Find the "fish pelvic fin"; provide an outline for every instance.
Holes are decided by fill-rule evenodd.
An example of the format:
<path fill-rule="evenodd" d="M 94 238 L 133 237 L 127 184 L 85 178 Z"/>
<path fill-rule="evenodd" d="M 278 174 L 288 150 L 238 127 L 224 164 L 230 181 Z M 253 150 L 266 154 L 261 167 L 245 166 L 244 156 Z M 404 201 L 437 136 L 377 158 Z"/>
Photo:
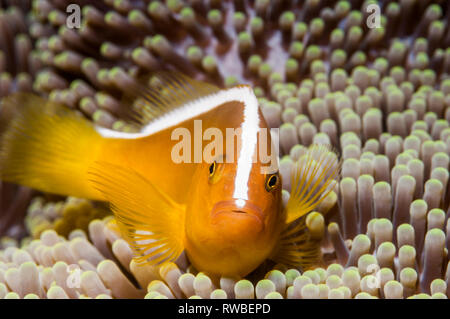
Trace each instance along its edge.
<path fill-rule="evenodd" d="M 73 111 L 60 104 L 45 99 L 30 93 L 16 93 L 3 99 L 0 108 L 1 127 L 0 132 L 0 180 L 23 185 L 46 192 L 93 199 L 98 199 L 99 193 L 88 184 L 87 177 L 87 169 L 99 151 L 102 138 L 96 131 L 92 123 Z"/>
<path fill-rule="evenodd" d="M 184 249 L 184 236 L 185 206 L 179 204 L 174 201 L 146 178 L 132 169 L 105 162 L 95 162 L 89 170 L 90 181 L 104 196 L 109 202 L 122 236 L 129 244 L 135 255 L 134 259 L 140 265 L 158 265 L 167 261 L 174 261 L 180 256 Z"/>
<path fill-rule="evenodd" d="M 269 259 L 293 268 L 301 268 L 303 271 L 321 264 L 321 248 L 320 244 L 324 234 L 325 225 L 323 215 L 317 212 L 312 212 L 307 215 L 301 217 L 297 220 L 291 223 L 286 225 L 274 250 L 274 254 Z"/>
<path fill-rule="evenodd" d="M 286 212 L 286 223 L 289 224 L 313 210 L 326 199 L 336 186 L 340 171 L 341 166 L 341 162 L 336 154 L 329 145 L 314 144 L 309 147 L 307 151 L 294 165 L 291 175 L 291 193 L 287 204 L 285 208 Z"/>
<path fill-rule="evenodd" d="M 307 151 L 294 165 L 291 175 L 291 191 L 289 199 L 285 207 L 286 219 L 285 225 L 271 259 L 277 262 L 296 268 L 308 269 L 320 263 L 321 257 L 320 245 L 324 232 L 324 215 L 314 211 L 318 207 L 324 213 L 329 210 L 336 201 L 336 195 L 334 191 L 339 175 L 341 163 L 336 153 L 327 145 L 313 144 Z"/>

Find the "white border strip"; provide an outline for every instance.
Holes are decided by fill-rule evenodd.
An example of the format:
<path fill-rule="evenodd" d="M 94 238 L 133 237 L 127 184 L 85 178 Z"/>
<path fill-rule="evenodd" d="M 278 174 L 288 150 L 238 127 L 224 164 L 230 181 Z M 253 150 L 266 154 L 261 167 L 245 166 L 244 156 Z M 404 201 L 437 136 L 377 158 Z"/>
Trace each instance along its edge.
<path fill-rule="evenodd" d="M 219 91 L 216 93 L 199 98 L 180 107 L 170 111 L 162 115 L 144 127 L 137 133 L 132 133 L 120 132 L 102 127 L 96 126 L 96 131 L 105 137 L 128 139 L 133 139 L 145 137 L 153 134 L 173 126 L 207 112 L 222 104 L 233 101 L 238 101 L 244 103 L 245 107 L 253 98 L 257 106 L 256 98 L 251 88 L 246 86 L 242 86 Z"/>

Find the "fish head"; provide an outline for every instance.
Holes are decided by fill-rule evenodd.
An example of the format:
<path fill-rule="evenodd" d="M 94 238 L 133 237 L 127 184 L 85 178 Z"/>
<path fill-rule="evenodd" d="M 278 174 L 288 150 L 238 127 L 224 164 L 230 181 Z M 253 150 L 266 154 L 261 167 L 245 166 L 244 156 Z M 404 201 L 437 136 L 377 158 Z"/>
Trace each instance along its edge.
<path fill-rule="evenodd" d="M 252 271 L 266 259 L 274 249 L 284 224 L 284 212 L 281 207 L 282 199 L 281 192 L 282 188 L 281 177 L 277 169 L 273 171 L 266 171 L 260 161 L 252 162 L 247 176 L 243 180 L 239 175 L 239 162 L 225 160 L 223 155 L 219 160 L 199 164 L 192 183 L 190 201 L 187 207 L 186 222 L 186 251 L 191 261 L 197 269 L 214 274 L 244 276 Z"/>

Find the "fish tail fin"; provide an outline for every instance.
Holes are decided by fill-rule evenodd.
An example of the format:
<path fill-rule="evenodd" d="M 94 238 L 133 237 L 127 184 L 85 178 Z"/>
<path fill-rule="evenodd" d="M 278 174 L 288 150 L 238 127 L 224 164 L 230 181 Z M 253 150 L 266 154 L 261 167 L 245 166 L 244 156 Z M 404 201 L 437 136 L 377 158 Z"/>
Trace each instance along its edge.
<path fill-rule="evenodd" d="M 323 237 L 325 226 L 323 215 L 313 210 L 322 208 L 325 213 L 336 203 L 336 195 L 333 191 L 339 176 L 341 162 L 335 152 L 328 145 L 311 145 L 306 153 L 296 163 L 291 175 L 291 194 L 285 208 L 286 216 L 286 223 L 275 251 L 272 260 L 297 268 L 307 269 L 319 264 L 321 260 L 320 242 Z"/>
<path fill-rule="evenodd" d="M 89 183 L 87 176 L 88 167 L 95 160 L 101 145 L 102 139 L 91 123 L 72 110 L 66 109 L 64 106 L 29 93 L 16 93 L 4 99 L 0 107 L 0 180 L 20 184 L 49 193 L 95 199 L 100 199 L 101 194 Z"/>

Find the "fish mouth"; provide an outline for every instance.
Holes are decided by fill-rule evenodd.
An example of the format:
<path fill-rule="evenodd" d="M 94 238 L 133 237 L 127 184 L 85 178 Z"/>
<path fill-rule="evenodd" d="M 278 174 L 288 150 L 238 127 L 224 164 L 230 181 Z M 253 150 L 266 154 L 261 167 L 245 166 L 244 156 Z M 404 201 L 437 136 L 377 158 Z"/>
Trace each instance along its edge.
<path fill-rule="evenodd" d="M 230 200 L 217 202 L 212 208 L 211 217 L 214 218 L 222 214 L 232 216 L 238 218 L 251 218 L 255 220 L 263 226 L 264 224 L 263 212 L 258 206 L 248 201 L 240 200 Z"/>

